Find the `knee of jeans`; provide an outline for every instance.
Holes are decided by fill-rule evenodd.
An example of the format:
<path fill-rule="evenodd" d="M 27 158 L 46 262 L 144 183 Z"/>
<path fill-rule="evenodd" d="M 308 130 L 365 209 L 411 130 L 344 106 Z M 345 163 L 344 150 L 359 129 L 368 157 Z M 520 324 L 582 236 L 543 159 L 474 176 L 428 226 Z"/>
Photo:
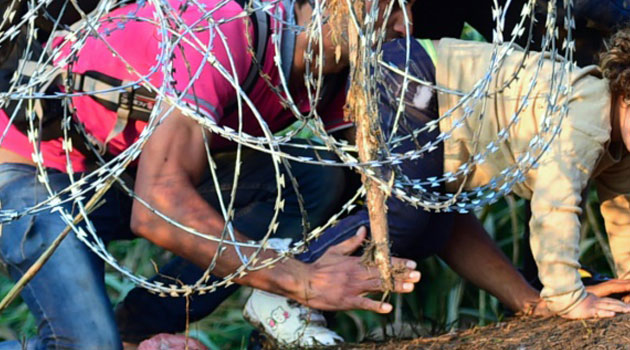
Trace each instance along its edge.
<path fill-rule="evenodd" d="M 21 267 L 24 265 L 29 265 L 38 257 L 45 245 L 43 238 L 34 231 L 35 217 L 29 216 L 13 222 L 7 223 L 2 225 L 2 234 L 0 237 L 0 258 L 6 264 L 12 266 Z"/>

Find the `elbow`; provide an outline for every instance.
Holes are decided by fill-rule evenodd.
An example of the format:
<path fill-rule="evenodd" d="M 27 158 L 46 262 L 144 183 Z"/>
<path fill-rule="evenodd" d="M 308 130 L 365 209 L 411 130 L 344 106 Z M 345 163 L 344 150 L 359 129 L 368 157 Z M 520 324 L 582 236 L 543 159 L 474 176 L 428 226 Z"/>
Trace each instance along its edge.
<path fill-rule="evenodd" d="M 167 213 L 173 209 L 168 206 L 171 193 L 168 189 L 156 188 L 151 192 L 137 191 L 136 194 L 146 203 L 144 204 L 136 200 L 133 202 L 130 223 L 130 228 L 133 233 L 138 236 L 149 240 L 157 244 L 159 239 L 160 232 L 166 221 L 155 213 L 154 209 L 163 213 Z"/>
<path fill-rule="evenodd" d="M 142 204 L 134 203 L 134 209 L 133 207 L 130 223 L 130 228 L 133 233 L 138 236 L 151 240 L 151 232 L 155 232 L 156 222 L 160 218 L 157 218 L 155 214 L 151 213 L 147 208 L 144 208 Z M 142 209 L 137 207 L 142 206 Z"/>
<path fill-rule="evenodd" d="M 130 221 L 130 230 L 136 235 L 158 244 L 160 234 L 163 226 L 166 222 L 151 209 L 150 208 L 163 212 L 168 212 L 168 208 L 164 208 L 162 204 L 166 201 L 160 196 L 150 195 L 149 198 L 144 197 L 145 201 L 150 207 L 148 207 L 138 201 L 134 201 Z"/>
<path fill-rule="evenodd" d="M 138 206 L 142 206 L 142 210 L 136 210 L 136 206 L 134 205 L 130 222 L 130 230 L 137 236 L 143 238 L 158 246 L 171 251 L 177 252 L 179 247 L 176 240 L 173 239 L 168 230 L 164 226 L 167 222 L 140 204 Z"/>
<path fill-rule="evenodd" d="M 148 209 L 140 204 L 137 206 L 142 206 L 141 210 L 137 210 L 136 205 L 134 205 L 130 222 L 130 230 L 137 236 L 143 238 L 165 249 L 171 250 L 174 249 L 173 244 L 174 243 L 169 237 L 168 231 L 163 229 L 166 222 Z"/>

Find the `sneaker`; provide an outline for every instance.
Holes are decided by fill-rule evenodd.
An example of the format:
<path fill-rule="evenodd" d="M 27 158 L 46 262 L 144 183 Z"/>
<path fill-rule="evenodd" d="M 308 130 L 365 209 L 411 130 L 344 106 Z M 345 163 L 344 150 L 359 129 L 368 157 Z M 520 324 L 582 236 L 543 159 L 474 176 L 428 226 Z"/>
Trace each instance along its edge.
<path fill-rule="evenodd" d="M 343 342 L 343 338 L 330 329 L 326 328 L 326 321 L 324 317 L 319 311 L 309 308 L 287 298 L 277 295 L 254 289 L 245 306 L 243 312 L 244 318 L 278 344 L 286 346 L 310 347 L 317 346 L 333 346 Z"/>

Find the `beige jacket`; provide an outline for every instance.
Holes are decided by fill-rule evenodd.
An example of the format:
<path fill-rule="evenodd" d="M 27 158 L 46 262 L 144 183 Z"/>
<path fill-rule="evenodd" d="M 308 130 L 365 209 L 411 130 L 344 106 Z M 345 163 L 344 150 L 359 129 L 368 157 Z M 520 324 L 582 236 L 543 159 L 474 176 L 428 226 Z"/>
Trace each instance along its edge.
<path fill-rule="evenodd" d="M 575 67 L 571 79 L 573 91 L 569 98 L 569 116 L 564 119 L 560 133 L 538 162 L 538 166 L 525 174 L 525 181 L 511 188 L 515 194 L 531 200 L 532 217 L 530 222 L 532 251 L 539 268 L 539 275 L 544 287 L 541 294 L 555 313 L 563 314 L 570 310 L 587 295 L 577 272 L 579 252 L 581 195 L 590 178 L 595 180 L 618 275 L 622 278 L 630 278 L 630 156 L 621 143 L 611 143 L 610 98 L 606 80 L 602 79 L 596 66 L 582 68 Z M 497 139 L 498 133 L 508 122 L 520 105 L 534 74 L 540 53 L 531 53 L 525 60 L 525 67 L 504 92 L 488 99 L 484 111 L 484 116 L 480 121 L 481 103 L 476 107 L 472 115 L 445 142 L 445 172 L 454 172 L 478 150 L 484 150 L 489 143 Z M 468 189 L 487 184 L 504 169 L 515 164 L 517 159 L 528 151 L 531 139 L 539 132 L 552 79 L 552 62 L 547 58 L 538 76 L 538 80 L 518 123 L 509 129 L 508 141 L 500 144 L 498 150 L 475 168 L 465 181 L 464 188 Z M 443 39 L 438 46 L 437 82 L 439 86 L 468 93 L 487 71 L 492 53 L 492 44 Z M 494 91 L 513 75 L 524 54 L 517 50 L 508 57 L 491 84 L 490 90 Z M 462 97 L 441 92 L 438 97 L 440 115 L 454 107 Z M 440 122 L 441 132 L 452 130 L 453 123 L 464 115 L 464 108 L 460 108 Z M 446 184 L 449 191 L 454 191 L 465 179 Z M 553 123 L 557 123 L 560 112 L 553 114 Z M 568 96 L 562 96 L 558 102 L 561 107 Z M 477 131 L 479 136 L 477 146 L 474 141 Z"/>

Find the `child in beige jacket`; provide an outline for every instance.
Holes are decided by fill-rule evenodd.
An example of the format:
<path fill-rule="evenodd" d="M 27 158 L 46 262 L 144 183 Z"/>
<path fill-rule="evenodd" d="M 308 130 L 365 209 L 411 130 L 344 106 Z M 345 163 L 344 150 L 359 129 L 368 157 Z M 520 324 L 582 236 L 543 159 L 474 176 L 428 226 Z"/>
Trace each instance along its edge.
<path fill-rule="evenodd" d="M 448 192 L 475 191 L 480 188 L 509 189 L 517 195 L 531 200 L 531 246 L 543 287 L 541 296 L 552 312 L 567 318 L 605 317 L 630 310 L 627 304 L 608 298 L 601 298 L 587 292 L 578 273 L 579 242 L 582 193 L 591 179 L 596 186 L 618 276 L 623 279 L 630 279 L 630 28 L 617 33 L 610 41 L 609 50 L 601 55 L 600 66 L 573 67 L 568 79 L 562 77 L 566 62 L 558 58 L 552 60 L 549 53 L 526 52 L 516 49 L 507 53 L 491 76 L 484 103 L 466 104 L 465 98 L 488 73 L 493 55 L 504 51 L 505 47 L 496 47 L 492 44 L 446 39 L 434 44 L 423 42 L 424 50 L 434 58 L 436 76 L 438 115 L 434 123 L 439 124 L 444 150 L 444 184 Z M 426 89 L 412 85 L 405 104 L 412 107 Z M 554 90 L 562 83 L 569 89 Z M 518 123 L 510 122 L 518 111 Z M 547 109 L 549 100 L 555 100 L 551 109 Z M 526 166 L 533 159 L 537 159 L 533 167 Z M 393 84 L 395 91 L 401 84 Z"/>
<path fill-rule="evenodd" d="M 571 89 L 569 96 L 560 94 L 556 103 L 560 107 L 568 101 L 568 114 L 561 119 L 562 107 L 550 115 L 551 129 L 562 120 L 561 129 L 535 167 L 524 174 L 524 180 L 511 188 L 515 194 L 531 200 L 531 248 L 539 270 L 539 277 L 544 287 L 541 294 L 551 311 L 568 318 L 601 317 L 623 309 L 615 302 L 586 293 L 578 272 L 581 194 L 591 178 L 596 185 L 618 277 L 630 278 L 630 104 L 630 30 L 618 32 L 612 39 L 608 51 L 601 56 L 601 67 L 574 68 L 569 82 Z M 453 129 L 452 136 L 444 142 L 444 171 L 454 173 L 480 150 L 486 150 L 490 142 L 498 139 L 502 129 L 508 132 L 505 142 L 495 142 L 497 150 L 487 156 L 484 162 L 475 165 L 471 173 L 446 184 L 447 190 L 456 190 L 460 184 L 468 189 L 487 184 L 503 170 L 513 165 L 530 151 L 532 139 L 541 131 L 554 81 L 558 85 L 561 64 L 555 64 L 546 57 L 541 68 L 537 66 L 541 53 L 532 53 L 524 58 L 524 52 L 516 50 L 507 57 L 493 77 L 491 90 L 500 87 L 517 72 L 520 63 L 525 62 L 515 81 L 464 120 L 463 126 Z M 493 45 L 444 39 L 440 41 L 437 51 L 436 81 L 438 86 L 465 92 L 471 91 L 474 85 L 488 69 L 493 49 Z M 443 115 L 458 103 L 462 96 L 439 93 L 438 97 L 439 113 Z M 441 131 L 451 130 L 455 121 L 462 118 L 465 112 L 462 107 L 440 121 Z M 508 127 L 513 114 L 521 108 L 519 122 Z M 528 97 L 524 98 L 537 72 L 537 82 Z"/>

